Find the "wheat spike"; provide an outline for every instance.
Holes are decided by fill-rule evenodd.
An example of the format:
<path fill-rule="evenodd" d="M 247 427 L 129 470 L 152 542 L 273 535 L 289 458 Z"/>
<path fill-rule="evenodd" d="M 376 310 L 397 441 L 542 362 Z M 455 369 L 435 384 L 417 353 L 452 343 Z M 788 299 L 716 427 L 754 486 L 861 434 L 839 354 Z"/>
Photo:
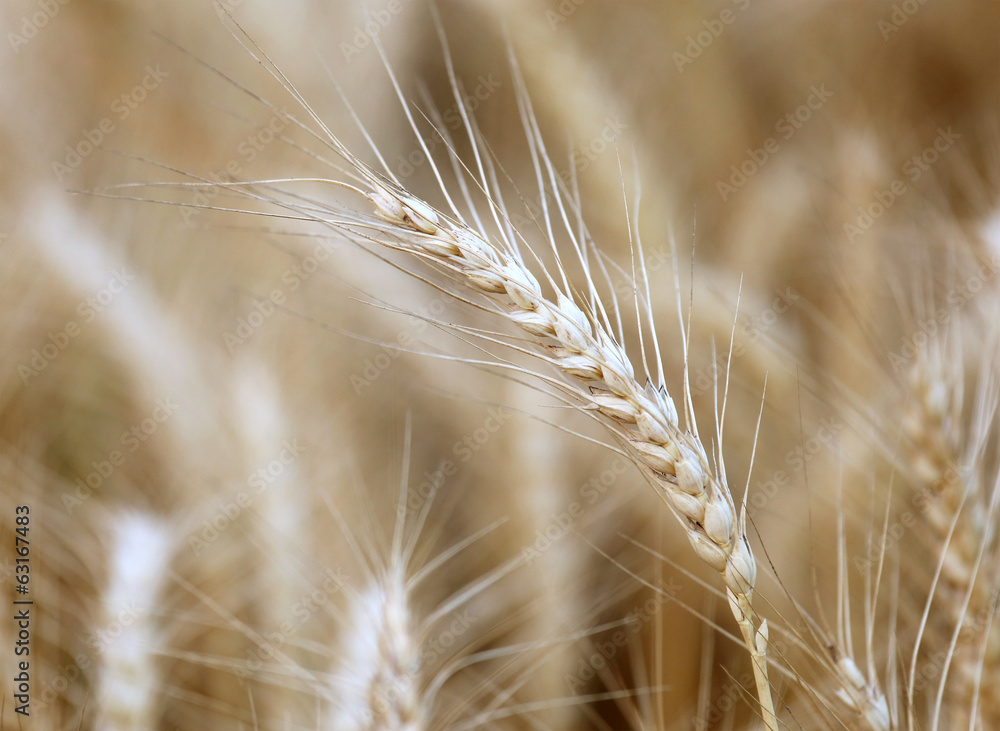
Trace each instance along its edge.
<path fill-rule="evenodd" d="M 219 184 L 232 192 L 280 206 L 306 218 L 331 226 L 349 236 L 405 252 L 436 265 L 476 293 L 486 296 L 503 316 L 533 338 L 549 362 L 575 384 L 574 393 L 582 410 L 603 416 L 605 425 L 628 447 L 628 453 L 674 514 L 698 557 L 722 576 L 731 609 L 752 662 L 761 715 L 767 728 L 776 731 L 777 725 L 768 677 L 768 624 L 754 611 L 753 596 L 758 568 L 746 532 L 745 511 L 738 511 L 722 471 L 714 473 L 686 398 L 689 428 L 682 428 L 674 401 L 664 386 L 648 382 L 642 385 L 596 291 L 583 246 L 573 235 L 566 208 L 513 59 L 524 126 L 534 153 L 540 187 L 548 177 L 549 193 L 555 194 L 558 209 L 550 211 L 543 201 L 543 215 L 549 244 L 554 247 L 552 219 L 564 222 L 587 273 L 588 312 L 578 305 L 564 271 L 559 271 L 562 287 L 545 271 L 553 296 L 548 296 L 528 266 L 501 202 L 490 197 L 490 214 L 504 236 L 500 244 L 489 240 L 464 182 L 459 183 L 477 225 L 470 225 L 458 209 L 424 143 L 420 141 L 453 213 L 449 216 L 366 165 L 336 137 L 258 46 L 250 39 L 245 46 L 296 99 L 323 132 L 322 140 L 353 167 L 358 185 L 326 180 L 364 195 L 374 207 L 375 217 L 341 210 L 330 216 L 322 203 L 305 203 L 295 197 L 281 201 L 257 190 L 274 191 L 273 180 L 254 184 Z M 474 164 L 480 175 L 476 182 L 486 192 L 496 192 L 495 171 L 482 150 L 483 144 L 464 107 L 459 105 L 466 132 L 474 144 Z M 654 362 L 662 382 L 662 367 L 654 333 Z M 404 111 L 416 131 L 411 111 L 404 102 Z M 461 93 L 452 75 L 452 83 L 457 99 Z M 285 117 L 307 130 L 290 114 Z M 442 37 L 448 62 L 447 41 Z"/>
<path fill-rule="evenodd" d="M 737 511 L 728 486 L 710 470 L 704 446 L 696 433 L 681 430 L 674 401 L 664 388 L 640 386 L 624 349 L 596 318 L 587 315 L 567 293 L 558 292 L 554 301 L 544 296 L 536 278 L 517 258 L 488 242 L 484 237 L 459 222 L 451 221 L 401 189 L 394 189 L 372 177 L 370 198 L 379 216 L 391 226 L 386 232 L 400 238 L 414 253 L 434 259 L 456 274 L 462 275 L 471 287 L 500 301 L 508 318 L 530 335 L 555 341 L 543 344 L 554 365 L 581 385 L 581 393 L 589 407 L 606 417 L 617 435 L 632 446 L 632 455 L 678 519 L 698 557 L 723 576 L 732 610 L 754 662 L 760 701 L 768 728 L 776 728 L 766 670 L 767 620 L 758 621 L 752 605 L 757 566 L 746 534 L 745 517 Z"/>
<path fill-rule="evenodd" d="M 388 574 L 360 595 L 351 610 L 351 634 L 344 658 L 344 669 L 350 668 L 354 677 L 344 681 L 345 685 L 357 686 L 354 692 L 342 701 L 341 715 L 331 728 L 365 729 L 369 731 L 418 731 L 425 728 L 425 712 L 419 705 L 419 646 L 415 639 L 407 589 L 404 578 L 398 570 Z"/>
<path fill-rule="evenodd" d="M 93 640 L 99 651 L 98 689 L 96 703 L 100 716 L 100 727 L 110 731 L 156 729 L 156 705 L 159 688 L 156 658 L 162 646 L 162 639 L 154 609 L 158 606 L 172 552 L 169 526 L 161 519 L 137 513 L 126 513 L 112 519 L 113 533 L 110 549 L 111 576 L 103 600 L 105 622 Z"/>
<path fill-rule="evenodd" d="M 999 400 L 995 364 L 997 342 L 995 328 L 988 331 L 978 378 L 973 384 L 973 414 L 963 420 L 963 374 L 944 360 L 956 335 L 952 331 L 923 353 L 907 375 L 913 397 L 904 421 L 920 504 L 939 554 L 938 567 L 925 610 L 924 623 L 935 598 L 943 598 L 949 610 L 950 627 L 945 628 L 943 671 L 937 692 L 934 722 L 938 723 L 944 708 L 948 723 L 960 728 L 975 724 L 995 725 L 1000 719 L 1000 710 L 992 694 L 982 690 L 993 686 L 1000 675 L 997 626 L 991 619 L 997 607 L 995 580 L 997 565 L 994 525 L 998 509 L 998 486 L 995 467 L 990 467 L 990 431 L 994 428 Z M 919 635 L 912 668 L 921 649 Z"/>

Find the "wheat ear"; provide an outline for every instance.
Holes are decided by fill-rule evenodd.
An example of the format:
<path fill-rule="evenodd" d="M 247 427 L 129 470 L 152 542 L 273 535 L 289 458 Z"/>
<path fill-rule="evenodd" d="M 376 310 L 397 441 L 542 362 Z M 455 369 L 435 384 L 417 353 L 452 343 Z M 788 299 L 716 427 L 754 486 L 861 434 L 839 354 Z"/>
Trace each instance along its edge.
<path fill-rule="evenodd" d="M 465 223 L 422 137 L 420 145 L 454 216 L 450 218 L 402 187 L 382 160 L 390 179 L 374 171 L 342 143 L 261 48 L 227 14 L 235 38 L 290 93 L 322 131 L 321 135 L 287 113 L 275 111 L 344 159 L 353 168 L 355 184 L 323 179 L 364 196 L 373 204 L 377 218 L 348 211 L 332 212 L 325 203 L 294 195 L 285 201 L 275 197 L 277 180 L 217 185 L 222 189 L 277 206 L 352 236 L 415 255 L 440 267 L 474 291 L 492 300 L 498 311 L 535 339 L 548 355 L 551 363 L 577 385 L 573 392 L 587 411 L 605 416 L 604 424 L 631 448 L 628 453 L 675 515 L 697 555 L 723 577 L 730 606 L 751 657 L 761 715 L 768 731 L 778 731 L 768 676 L 768 624 L 756 615 L 752 603 L 757 567 L 746 532 L 745 508 L 738 513 L 723 474 L 713 474 L 687 398 L 685 402 L 690 429 L 681 429 L 675 404 L 664 386 L 640 385 L 625 350 L 613 334 L 609 318 L 589 274 L 591 265 L 606 273 L 604 262 L 590 262 L 584 245 L 573 235 L 563 191 L 547 154 L 513 57 L 512 62 L 522 117 L 541 193 L 542 220 L 554 249 L 553 218 L 565 224 L 587 275 L 591 306 L 589 315 L 575 303 L 569 281 L 561 270 L 563 289 L 545 272 L 556 298 L 547 298 L 534 274 L 526 267 L 498 189 L 496 169 L 481 147 L 485 146 L 463 103 L 444 35 L 440 33 L 449 76 L 465 131 L 473 145 L 477 187 L 488 196 L 492 220 L 504 235 L 502 244 L 491 243 L 471 198 L 462 163 L 456 158 L 448 131 L 439 123 L 437 129 L 449 150 L 462 196 L 470 207 L 476 226 Z M 376 41 L 409 123 L 419 138 L 419 131 L 381 47 Z M 557 208 L 550 212 L 547 196 L 554 193 Z"/>
<path fill-rule="evenodd" d="M 158 605 L 172 551 L 168 524 L 150 515 L 126 513 L 114 521 L 113 541 L 110 550 L 111 577 L 104 598 L 105 624 L 93 640 L 100 651 L 99 685 L 96 698 L 100 716 L 100 727 L 112 731 L 119 729 L 151 729 L 155 727 L 158 674 L 154 661 L 164 642 L 150 610 Z"/>
<path fill-rule="evenodd" d="M 999 345 L 996 329 L 988 332 L 982 371 L 974 388 L 975 411 L 968 427 L 962 421 L 962 373 L 949 373 L 944 361 L 948 340 L 944 341 L 936 358 L 925 354 L 910 371 L 910 388 L 915 398 L 902 424 L 913 450 L 911 459 L 933 540 L 940 550 L 939 568 L 926 605 L 920 631 L 921 635 L 938 586 L 952 609 L 954 625 L 936 701 L 934 724 L 938 723 L 946 690 L 951 701 L 949 723 L 957 727 L 969 726 L 971 722 L 993 726 L 1000 722 L 1000 710 L 992 694 L 981 694 L 982 687 L 995 687 L 1000 674 L 1000 656 L 997 626 L 992 620 L 997 605 L 995 536 L 993 527 L 1000 504 L 996 471 L 988 467 L 989 433 L 995 426 L 1000 398 L 1000 382 L 994 365 Z M 915 667 L 920 645 L 919 634 L 910 669 Z M 955 664 L 954 680 L 948 683 L 948 668 Z"/>
<path fill-rule="evenodd" d="M 677 517 L 697 555 L 723 576 L 731 608 L 752 658 L 759 701 L 767 729 L 777 729 L 767 672 L 767 620 L 758 621 L 752 602 L 756 573 L 755 561 L 746 533 L 745 512 L 738 513 L 727 485 L 710 470 L 705 449 L 696 433 L 681 429 L 675 404 L 665 389 L 639 385 L 623 347 L 596 317 L 588 316 L 567 293 L 558 292 L 555 301 L 545 297 L 536 278 L 514 252 L 505 251 L 469 227 L 440 215 L 427 203 L 361 169 L 371 188 L 368 197 L 393 240 L 388 246 L 407 249 L 461 276 L 469 287 L 494 299 L 508 318 L 544 346 L 555 366 L 578 384 L 581 397 L 608 420 L 612 430 L 632 446 L 632 456 Z"/>
<path fill-rule="evenodd" d="M 358 674 L 352 684 L 357 685 L 353 703 L 345 697 L 339 710 L 342 715 L 336 728 L 346 727 L 371 731 L 418 731 L 426 727 L 425 710 L 421 707 L 419 687 L 419 642 L 415 639 L 405 578 L 400 570 L 390 571 L 358 597 L 352 610 L 352 632 L 344 657 Z"/>

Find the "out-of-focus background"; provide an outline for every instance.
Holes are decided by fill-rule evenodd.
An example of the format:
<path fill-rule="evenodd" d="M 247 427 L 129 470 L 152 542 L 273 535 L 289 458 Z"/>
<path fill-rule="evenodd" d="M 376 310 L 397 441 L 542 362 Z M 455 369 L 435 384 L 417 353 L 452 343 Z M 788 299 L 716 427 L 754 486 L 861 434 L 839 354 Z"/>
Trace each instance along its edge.
<path fill-rule="evenodd" d="M 30 507 L 31 718 L 15 714 L 16 625 L 2 621 L 3 727 L 47 729 L 384 728 L 351 715 L 380 649 L 366 645 L 372 590 L 390 559 L 397 514 L 415 540 L 410 576 L 456 545 L 463 548 L 412 589 L 413 617 L 433 620 L 414 642 L 422 693 L 442 679 L 426 728 L 745 727 L 755 717 L 743 691 L 749 669 L 726 604 L 697 583 L 716 581 L 694 558 L 665 506 L 617 455 L 557 429 L 588 429 L 528 387 L 469 365 L 386 347 L 410 337 L 424 349 L 458 353 L 465 346 L 400 311 L 481 325 L 452 300 L 325 231 L 219 211 L 238 201 L 203 190 L 107 185 L 217 178 L 337 177 L 325 163 L 281 139 L 295 131 L 257 96 L 303 120 L 303 111 L 226 28 L 234 21 L 268 54 L 328 127 L 368 162 L 377 162 L 349 107 L 394 173 L 414 192 L 440 203 L 432 171 L 396 96 L 380 46 L 406 100 L 439 113 L 466 153 L 448 75 L 449 56 L 469 109 L 503 169 L 527 191 L 534 180 L 509 60 L 515 57 L 556 169 L 571 172 L 590 233 L 625 276 L 631 269 L 626 210 L 639 216 L 670 388 L 679 395 L 682 367 L 670 241 L 676 241 L 684 306 L 693 291 L 690 375 L 703 433 L 711 433 L 715 385 L 741 297 L 724 444 L 729 481 L 739 499 L 746 481 L 766 373 L 769 380 L 754 468 L 753 526 L 787 591 L 814 610 L 812 567 L 833 586 L 838 484 L 851 530 L 865 531 L 875 493 L 883 510 L 895 429 L 906 407 L 904 367 L 933 291 L 951 293 L 997 251 L 1000 12 L 987 0 L 881 2 L 752 0 L 701 2 L 475 0 L 471 2 L 223 2 L 233 21 L 211 3 L 12 0 L 2 10 L 0 257 L 3 345 L 0 361 L 0 575 L 5 603 L 15 594 L 15 506 Z M 951 322 L 982 309 L 996 270 L 984 265 L 981 286 L 951 312 Z M 797 621 L 780 585 L 762 577 L 760 593 L 791 626 Z M 898 599 L 928 580 L 903 569 Z M 448 598 L 488 576 L 489 584 L 458 604 Z M 518 647 L 464 667 L 462 657 Z M 942 360 L 975 350 L 973 337 Z"/>

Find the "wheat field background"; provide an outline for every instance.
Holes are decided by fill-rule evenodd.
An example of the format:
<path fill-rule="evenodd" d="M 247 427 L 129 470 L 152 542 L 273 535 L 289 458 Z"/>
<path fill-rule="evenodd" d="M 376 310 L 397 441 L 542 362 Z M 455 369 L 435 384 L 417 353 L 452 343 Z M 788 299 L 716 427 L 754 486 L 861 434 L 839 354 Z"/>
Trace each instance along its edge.
<path fill-rule="evenodd" d="M 997 544 L 1000 269 L 1000 14 L 994 1 L 721 0 L 714 2 L 468 0 L 464 2 L 127 2 L 16 0 L 3 5 L 0 234 L 3 347 L 0 368 L 1 728 L 46 729 L 1000 729 L 1000 557 Z M 419 211 L 448 209 L 447 190 L 470 221 L 463 183 L 493 241 L 515 240 L 546 298 L 571 313 L 595 280 L 641 391 L 671 394 L 682 419 L 669 438 L 696 433 L 711 476 L 687 519 L 683 459 L 649 468 L 649 430 L 610 401 L 616 384 L 567 366 L 566 328 L 528 337 L 496 314 L 541 311 L 451 246 Z M 748 642 L 733 599 L 732 554 L 744 529 L 756 568 Z M 714 497 L 738 515 L 721 569 L 702 551 Z M 399 183 L 372 199 L 324 181 L 351 181 L 365 195 L 364 164 Z M 490 193 L 504 192 L 505 216 L 489 217 L 479 164 L 492 170 Z M 651 342 L 654 321 L 663 373 L 641 374 Z M 270 56 L 316 117 L 253 54 Z M 600 314 L 589 309 L 580 327 L 600 342 Z M 292 191 L 283 208 L 245 191 Z M 338 160 L 327 131 L 358 157 Z M 585 257 L 571 255 L 573 238 L 594 243 Z M 316 225 L 332 209 L 347 224 Z M 580 381 L 577 402 L 559 395 Z"/>

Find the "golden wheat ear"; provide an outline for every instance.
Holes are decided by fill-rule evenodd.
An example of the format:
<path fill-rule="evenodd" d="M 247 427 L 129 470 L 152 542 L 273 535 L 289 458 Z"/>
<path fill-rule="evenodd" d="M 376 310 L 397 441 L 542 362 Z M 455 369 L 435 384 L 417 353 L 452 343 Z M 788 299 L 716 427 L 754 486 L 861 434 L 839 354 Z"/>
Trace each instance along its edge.
<path fill-rule="evenodd" d="M 340 183 L 366 197 L 376 215 L 306 205 L 287 195 L 269 201 L 306 219 L 329 226 L 354 239 L 401 252 L 436 268 L 457 286 L 451 293 L 471 306 L 483 307 L 517 327 L 528 339 L 515 347 L 556 370 L 557 378 L 538 368 L 527 370 L 568 403 L 607 427 L 671 510 L 698 557 L 721 575 L 732 611 L 752 660 L 757 694 L 764 723 L 772 731 L 777 728 L 767 668 L 768 625 L 757 616 L 752 603 L 757 568 L 746 530 L 745 509 L 738 510 L 727 484 L 720 451 L 715 456 L 720 468 L 714 471 L 692 415 L 689 386 L 685 385 L 684 422 L 663 382 L 663 368 L 652 315 L 636 287 L 632 288 L 640 328 L 649 327 L 652 344 L 642 349 L 644 384 L 625 350 L 618 300 L 601 298 L 597 282 L 607 271 L 597 267 L 600 255 L 594 242 L 576 232 L 580 218 L 572 197 L 548 155 L 523 84 L 513 63 L 524 129 L 536 166 L 537 181 L 543 203 L 539 227 L 557 264 L 552 272 L 544 266 L 512 224 L 500 192 L 495 166 L 482 137 L 464 106 L 442 33 L 448 72 L 473 154 L 468 169 L 449 152 L 459 178 L 463 212 L 426 145 L 421 143 L 450 211 L 447 215 L 401 186 L 388 168 L 380 175 L 344 146 L 259 47 L 244 35 L 240 41 L 301 106 L 320 132 L 312 133 L 353 167 L 352 180 Z M 584 273 L 583 281 L 574 287 L 559 257 L 578 263 Z M 418 127 L 390 69 L 389 76 L 399 95 L 404 113 L 419 138 Z M 221 187 L 260 201 L 248 184 Z M 486 203 L 487 213 L 479 214 L 471 190 Z M 540 280 L 525 262 L 535 259 Z M 569 241 L 568 251 L 561 251 L 556 239 Z"/>

